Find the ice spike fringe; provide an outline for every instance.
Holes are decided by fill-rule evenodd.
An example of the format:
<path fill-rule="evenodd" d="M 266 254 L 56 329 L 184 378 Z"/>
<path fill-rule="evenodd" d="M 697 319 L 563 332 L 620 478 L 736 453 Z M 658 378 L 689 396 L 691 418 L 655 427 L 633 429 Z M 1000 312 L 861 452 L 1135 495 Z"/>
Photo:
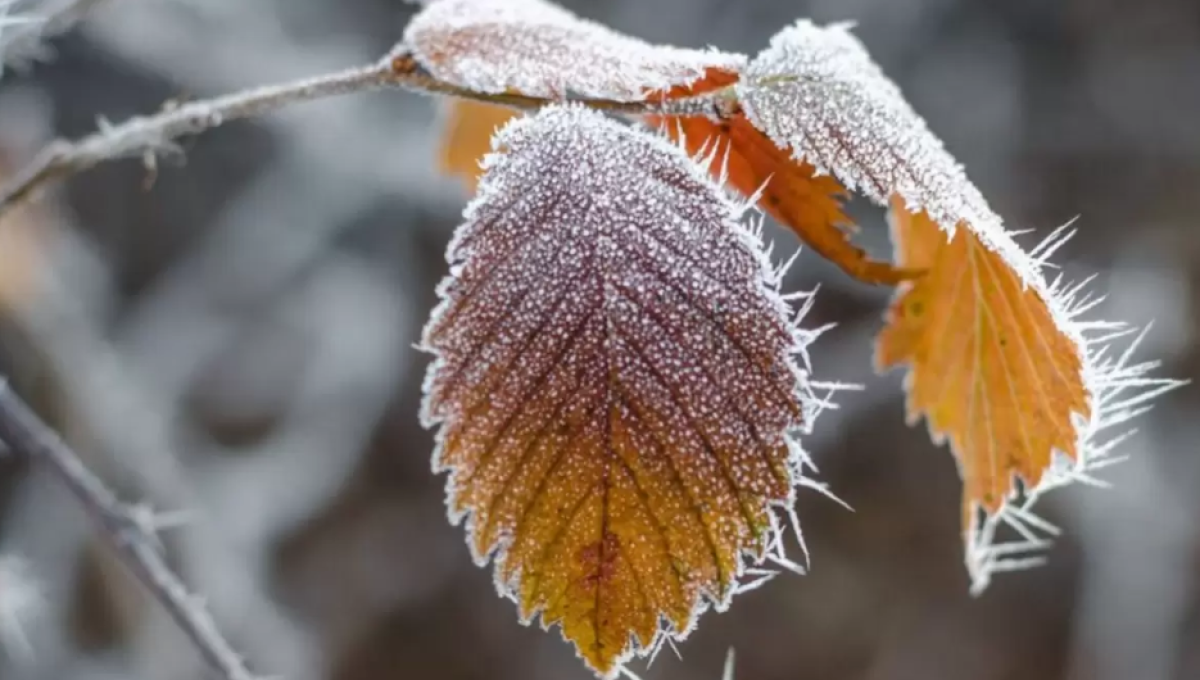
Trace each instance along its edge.
<path fill-rule="evenodd" d="M 1045 303 L 1057 329 L 1068 339 L 1078 356 L 1088 409 L 1074 416 L 1075 443 L 1073 456 L 1059 451 L 1040 479 L 1004 502 L 998 512 L 988 514 L 968 532 L 965 559 L 975 593 L 987 587 L 994 572 L 1031 565 L 1031 554 L 1045 547 L 1057 529 L 1033 515 L 1032 506 L 1048 490 L 1073 481 L 1088 481 L 1092 472 L 1111 462 L 1114 445 L 1124 437 L 1105 439 L 1108 429 L 1126 422 L 1156 396 L 1181 384 L 1177 381 L 1148 377 L 1155 363 L 1133 364 L 1131 357 L 1136 341 L 1119 358 L 1108 355 L 1118 324 L 1085 321 L 1080 317 L 1096 303 L 1060 279 L 1048 282 L 1044 273 L 1048 257 L 1070 234 L 1059 230 L 1029 253 L 1023 251 L 961 167 L 843 23 L 822 27 L 802 19 L 776 35 L 767 49 L 751 61 L 736 89 L 748 118 L 782 148 L 791 148 L 794 157 L 838 178 L 846 186 L 885 206 L 896 196 L 902 199 L 901 210 L 927 214 L 951 240 L 958 229 L 966 229 L 1015 273 L 1023 287 Z M 1016 541 L 997 543 L 997 530 L 1003 524 L 1015 529 Z M 900 295 L 913 284 L 904 283 Z"/>

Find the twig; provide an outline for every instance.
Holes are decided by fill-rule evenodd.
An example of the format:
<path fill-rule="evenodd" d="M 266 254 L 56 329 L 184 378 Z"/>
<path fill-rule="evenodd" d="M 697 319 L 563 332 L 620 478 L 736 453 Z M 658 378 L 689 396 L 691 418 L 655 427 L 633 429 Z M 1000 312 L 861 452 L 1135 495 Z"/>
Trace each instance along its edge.
<path fill-rule="evenodd" d="M 123 158 L 142 157 L 151 167 L 157 154 L 175 149 L 172 142 L 179 137 L 198 134 L 233 120 L 258 116 L 281 109 L 291 104 L 387 87 L 398 87 L 427 94 L 447 95 L 521 109 L 535 109 L 558 101 L 516 94 L 478 92 L 436 79 L 425 71 L 405 49 L 399 48 L 383 60 L 371 65 L 279 85 L 267 86 L 205 100 L 167 107 L 160 114 L 136 117 L 115 126 L 102 121 L 97 132 L 76 141 L 59 140 L 51 144 L 0 190 L 0 217 L 48 183 L 89 169 L 103 162 Z M 656 113 L 691 116 L 728 114 L 728 93 L 720 91 L 702 96 L 664 101 L 627 102 L 598 99 L 568 99 L 593 108 L 620 113 L 641 114 Z"/>
<path fill-rule="evenodd" d="M 229 121 L 263 114 L 292 103 L 385 86 L 392 80 L 391 68 L 386 65 L 376 65 L 369 68 L 357 68 L 282 85 L 264 87 L 208 100 L 171 107 L 154 116 L 133 118 L 117 126 L 101 122 L 99 131 L 75 142 L 59 140 L 48 146 L 0 192 L 0 215 L 50 181 L 89 169 L 104 161 L 132 157 L 148 157 L 172 149 L 172 140 L 182 136 L 197 134 Z"/>
<path fill-rule="evenodd" d="M 191 594 L 166 563 L 155 534 L 160 525 L 147 508 L 124 504 L 102 481 L 88 470 L 76 454 L 0 378 L 0 438 L 13 451 L 45 465 L 59 478 L 85 509 L 124 563 L 161 603 L 210 665 L 226 680 L 256 680 L 239 655 L 221 634 L 199 598 Z"/>

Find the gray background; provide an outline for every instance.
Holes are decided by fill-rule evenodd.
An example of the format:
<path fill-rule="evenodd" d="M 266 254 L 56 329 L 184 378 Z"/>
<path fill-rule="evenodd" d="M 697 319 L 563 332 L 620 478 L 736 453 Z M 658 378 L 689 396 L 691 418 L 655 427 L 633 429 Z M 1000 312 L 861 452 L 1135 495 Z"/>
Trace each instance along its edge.
<path fill-rule="evenodd" d="M 496 598 L 489 572 L 473 566 L 461 532 L 443 517 L 442 480 L 429 474 L 432 439 L 415 418 L 427 359 L 412 349 L 445 268 L 443 252 L 465 198 L 459 186 L 433 171 L 435 105 L 414 93 L 387 92 L 316 103 L 184 141 L 185 165 L 165 163 L 150 191 L 138 162 L 110 164 L 58 186 L 39 207 L 33 259 L 45 290 L 35 305 L 6 309 L 0 328 L 0 367 L 99 472 L 129 497 L 190 512 L 193 523 L 167 537 L 173 560 L 256 668 L 291 680 L 396 678 L 565 680 L 590 677 L 558 634 L 518 626 L 513 603 Z M 1067 530 L 1044 569 L 1000 577 L 982 598 L 968 596 L 957 525 L 960 486 L 950 454 L 904 423 L 899 375 L 872 376 L 870 346 L 890 293 L 853 282 L 807 252 L 790 274 L 789 289 L 823 286 L 810 324 L 839 323 L 813 350 L 820 377 L 864 382 L 867 392 L 846 395 L 807 442 L 832 487 L 857 510 L 852 515 L 810 492 L 798 507 L 815 560 L 810 577 L 787 576 L 736 600 L 728 614 L 707 614 L 677 660 L 667 652 L 644 677 L 718 679 L 726 648 L 737 647 L 739 680 L 860 679 L 1164 680 L 1200 677 L 1200 463 L 1195 389 L 1184 389 L 1161 401 L 1127 449 L 1134 459 L 1106 474 L 1116 489 L 1059 491 L 1043 509 Z M 1155 325 L 1142 355 L 1162 357 L 1171 376 L 1200 375 L 1195 339 L 1200 269 L 1200 7 L 1194 0 L 615 0 L 574 3 L 573 10 L 649 40 L 753 52 L 795 17 L 858 21 L 857 32 L 1012 225 L 1046 231 L 1078 215 L 1080 234 L 1058 257 L 1069 276 L 1103 273 L 1096 287 L 1110 296 L 1098 315 Z M 397 41 L 412 6 L 387 0 L 112 0 L 73 33 L 53 42 L 54 59 L 0 80 L 0 158 L 12 168 L 52 135 L 78 136 L 94 129 L 98 115 L 115 121 L 157 109 L 167 98 L 205 96 L 367 62 Z M 28 623 L 33 657 L 0 659 L 0 677 L 57 680 L 206 678 L 196 656 L 162 613 L 103 551 L 64 492 L 17 460 L 0 459 L 0 551 L 28 558 L 45 592 L 45 604 Z M 881 212 L 855 204 L 864 243 L 880 255 L 889 253 Z M 789 233 L 772 231 L 787 252 L 796 245 Z"/>

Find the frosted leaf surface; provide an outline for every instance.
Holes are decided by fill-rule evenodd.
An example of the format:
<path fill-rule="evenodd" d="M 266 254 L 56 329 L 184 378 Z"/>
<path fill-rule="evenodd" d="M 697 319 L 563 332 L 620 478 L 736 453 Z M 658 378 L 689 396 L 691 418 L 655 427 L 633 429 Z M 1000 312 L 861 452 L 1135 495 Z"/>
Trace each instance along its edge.
<path fill-rule="evenodd" d="M 964 479 L 963 515 L 967 565 L 975 592 L 987 587 L 994 573 L 1035 564 L 1057 529 L 1032 513 L 1034 504 L 1045 491 L 1076 481 L 1092 481 L 1091 473 L 1114 461 L 1113 450 L 1125 435 L 1109 436 L 1107 430 L 1135 416 L 1155 397 L 1179 384 L 1147 375 L 1156 364 L 1131 362 L 1132 347 L 1113 360 L 1112 341 L 1120 336 L 1121 324 L 1081 319 L 1097 300 L 1060 278 L 1048 282 L 1044 271 L 1050 255 L 1065 241 L 1060 230 L 1029 253 L 1020 248 L 962 169 L 844 24 L 822 27 L 802 20 L 780 32 L 746 69 L 737 90 L 747 117 L 779 146 L 881 204 L 891 205 L 898 265 L 926 272 L 919 279 L 901 283 L 876 349 L 880 368 L 906 364 L 910 370 L 905 383 L 910 421 L 925 416 L 935 442 L 949 441 Z M 1015 540 L 997 531 L 1002 527 L 1012 530 Z"/>
<path fill-rule="evenodd" d="M 469 546 L 480 566 L 494 558 L 498 589 L 517 602 L 524 622 L 540 613 L 543 626 L 558 624 L 589 667 L 610 678 L 632 654 L 646 654 L 667 638 L 682 639 L 708 605 L 724 608 L 738 588 L 771 573 L 756 566 L 767 560 L 786 565 L 780 528 L 789 524 L 795 487 L 808 482 L 802 475 L 803 452 L 790 436 L 810 425 L 820 405 L 795 359 L 809 337 L 794 326 L 758 236 L 739 222 L 744 207 L 733 203 L 679 147 L 581 108 L 552 106 L 534 116 L 515 120 L 497 134 L 478 192 L 448 250 L 451 274 L 438 288 L 442 300 L 425 331 L 422 344 L 437 357 L 427 376 L 423 420 L 439 429 L 434 468 L 449 473 L 447 498 L 452 522 L 467 520 Z"/>
<path fill-rule="evenodd" d="M 837 177 L 851 190 L 861 192 L 883 206 L 896 194 L 904 198 L 912 212 L 926 211 L 944 230 L 951 231 L 962 221 L 985 233 L 1001 223 L 960 166 L 904 98 L 898 87 L 887 78 L 846 24 L 820 27 L 804 19 L 774 35 L 767 49 L 751 61 L 737 90 L 744 109 L 752 122 L 782 148 L 791 148 L 793 156 Z"/>
<path fill-rule="evenodd" d="M 986 588 L 995 573 L 1039 564 L 1058 529 L 1035 514 L 1037 500 L 1050 489 L 1076 482 L 1097 483 L 1093 474 L 1120 459 L 1117 448 L 1130 433 L 1120 431 L 1156 397 L 1180 385 L 1177 381 L 1150 376 L 1158 363 L 1133 361 L 1137 341 L 1124 348 L 1120 339 L 1130 333 L 1122 324 L 1083 318 L 1099 299 L 1059 277 L 1049 284 L 1042 275 L 1048 256 L 1065 241 L 1070 232 L 1057 230 L 1029 254 L 987 249 L 973 230 L 964 230 L 948 241 L 944 232 L 923 214 L 913 215 L 897 204 L 892 207 L 893 235 L 900 263 L 925 270 L 923 278 L 900 286 L 877 344 L 877 365 L 883 368 L 904 364 L 910 369 L 905 382 L 910 423 L 924 416 L 935 442 L 949 441 L 963 479 L 963 525 L 966 542 L 965 562 L 976 593 Z"/>
<path fill-rule="evenodd" d="M 542 0 L 434 0 L 412 19 L 403 38 L 423 67 L 442 80 L 483 93 L 517 92 L 531 96 L 560 99 L 570 95 L 621 101 L 641 101 L 653 92 L 688 85 L 705 77 L 709 69 L 736 72 L 744 65 L 746 57 L 735 54 L 653 45 L 577 16 L 558 6 Z"/>
<path fill-rule="evenodd" d="M 737 88 L 747 117 L 780 147 L 880 203 L 893 206 L 893 236 L 899 265 L 927 272 L 921 278 L 901 284 L 876 350 L 880 368 L 905 364 L 911 369 L 905 383 L 910 422 L 924 415 L 935 442 L 949 441 L 964 479 L 963 516 L 967 566 L 975 592 L 986 588 L 995 572 L 1032 565 L 1057 530 L 1033 513 L 1034 503 L 1048 490 L 1075 481 L 1090 481 L 1092 472 L 1113 461 L 1113 446 L 1124 437 L 1107 438 L 1107 429 L 1134 416 L 1150 400 L 1178 383 L 1147 376 L 1154 363 L 1132 364 L 1129 351 L 1113 362 L 1107 350 L 1120 324 L 1081 320 L 1096 301 L 1059 279 L 1050 283 L 1043 274 L 1049 257 L 1064 240 L 1060 231 L 1029 254 L 1020 248 L 962 169 L 844 25 L 821 27 L 803 20 L 776 35 L 767 49 L 751 62 Z M 998 528 L 1011 528 L 1017 539 L 1007 541 Z"/>

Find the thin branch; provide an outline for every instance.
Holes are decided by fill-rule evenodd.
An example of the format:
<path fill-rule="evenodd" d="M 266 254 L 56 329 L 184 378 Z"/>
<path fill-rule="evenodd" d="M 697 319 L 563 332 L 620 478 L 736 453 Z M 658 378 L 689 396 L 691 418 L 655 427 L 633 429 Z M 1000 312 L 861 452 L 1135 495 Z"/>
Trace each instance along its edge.
<path fill-rule="evenodd" d="M 192 595 L 167 564 L 156 534 L 162 524 L 145 506 L 131 506 L 124 503 L 97 477 L 87 469 L 79 458 L 12 390 L 4 380 L 0 379 L 0 438 L 11 450 L 49 468 L 84 508 L 125 565 L 160 602 L 199 651 L 209 665 L 226 680 L 256 680 L 240 656 L 218 630 L 199 597 Z"/>
<path fill-rule="evenodd" d="M 48 183 L 84 171 L 109 160 L 142 157 L 151 169 L 158 154 L 177 150 L 172 141 L 180 137 L 199 134 L 233 120 L 260 116 L 300 102 L 388 87 L 398 87 L 422 93 L 469 99 L 521 109 L 536 109 L 557 101 L 517 94 L 478 92 L 436 79 L 425 71 L 407 51 L 402 48 L 375 64 L 279 85 L 267 86 L 186 104 L 169 104 L 160 114 L 136 117 L 115 126 L 102 120 L 98 132 L 76 141 L 60 140 L 52 143 L 0 190 L 0 217 Z M 729 113 L 729 92 L 720 91 L 702 96 L 664 101 L 627 102 L 598 99 L 575 99 L 565 100 L 616 113 L 697 116 L 706 115 L 723 116 Z"/>
<path fill-rule="evenodd" d="M 146 117 L 139 116 L 115 126 L 102 121 L 97 132 L 74 142 L 59 140 L 49 145 L 0 192 L 0 215 L 47 183 L 91 168 L 105 161 L 131 157 L 154 158 L 157 154 L 175 149 L 171 141 L 179 137 L 198 134 L 233 120 L 261 115 L 289 104 L 385 86 L 392 80 L 391 68 L 380 64 L 372 67 L 352 69 L 282 85 L 262 87 L 213 99 L 166 107 L 160 114 Z"/>

